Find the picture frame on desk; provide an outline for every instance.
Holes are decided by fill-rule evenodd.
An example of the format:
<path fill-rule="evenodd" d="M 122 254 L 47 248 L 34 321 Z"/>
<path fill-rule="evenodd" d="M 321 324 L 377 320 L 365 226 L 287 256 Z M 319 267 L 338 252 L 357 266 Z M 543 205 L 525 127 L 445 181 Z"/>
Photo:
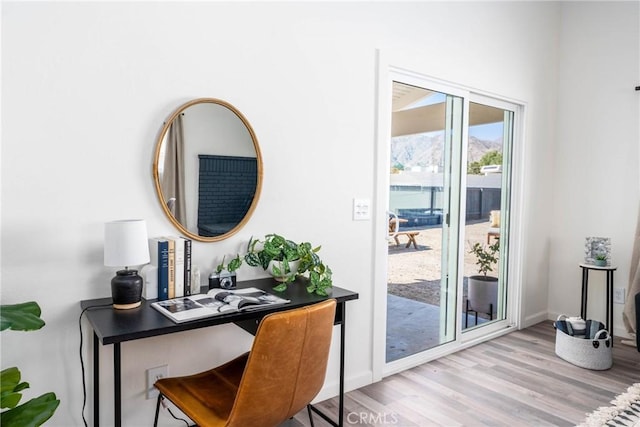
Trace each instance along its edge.
<path fill-rule="evenodd" d="M 596 257 L 599 255 L 606 255 L 606 266 L 609 266 L 611 263 L 611 239 L 603 237 L 586 237 L 585 242 L 584 254 L 585 253 L 584 261 L 586 264 L 595 265 L 596 263 Z"/>

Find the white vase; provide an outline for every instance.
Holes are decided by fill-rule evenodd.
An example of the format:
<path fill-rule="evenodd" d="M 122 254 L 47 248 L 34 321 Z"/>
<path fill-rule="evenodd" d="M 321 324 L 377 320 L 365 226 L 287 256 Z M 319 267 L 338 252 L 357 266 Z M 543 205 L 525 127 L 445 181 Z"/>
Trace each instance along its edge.
<path fill-rule="evenodd" d="M 288 263 L 289 269 L 288 273 L 284 274 L 285 268 L 283 261 L 271 260 L 268 266 L 268 272 L 273 276 L 276 281 L 283 282 L 288 281 L 291 277 L 296 275 L 300 261 L 301 260 L 289 261 Z M 276 274 L 274 271 L 274 265 L 278 269 L 281 274 Z"/>

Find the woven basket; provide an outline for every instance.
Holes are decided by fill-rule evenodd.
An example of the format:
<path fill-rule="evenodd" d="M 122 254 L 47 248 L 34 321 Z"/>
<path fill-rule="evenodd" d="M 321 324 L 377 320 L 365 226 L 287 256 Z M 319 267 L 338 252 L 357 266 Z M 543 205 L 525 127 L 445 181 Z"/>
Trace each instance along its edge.
<path fill-rule="evenodd" d="M 555 353 L 561 358 L 568 362 L 580 367 L 593 370 L 606 370 L 612 367 L 612 348 L 611 337 L 606 329 L 599 330 L 592 338 L 577 337 L 567 334 L 556 328 L 556 334 Z M 564 320 L 567 316 L 561 315 L 557 320 Z"/>

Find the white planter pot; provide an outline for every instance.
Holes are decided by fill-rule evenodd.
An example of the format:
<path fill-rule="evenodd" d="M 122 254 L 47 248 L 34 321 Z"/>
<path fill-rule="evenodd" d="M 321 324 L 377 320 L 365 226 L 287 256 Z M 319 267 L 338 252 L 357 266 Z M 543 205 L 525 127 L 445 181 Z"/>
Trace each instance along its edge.
<path fill-rule="evenodd" d="M 489 314 L 491 305 L 492 304 L 492 314 L 497 312 L 498 279 L 490 276 L 472 276 L 468 278 L 468 295 L 469 307 L 470 309 L 479 313 L 485 313 Z"/>
<path fill-rule="evenodd" d="M 284 266 L 282 261 L 271 260 L 268 266 L 268 272 L 273 276 L 276 281 L 282 282 L 286 281 L 297 273 L 298 268 L 300 261 L 298 260 L 293 261 L 289 261 L 289 274 L 282 274 L 285 270 L 285 266 Z M 273 270 L 275 265 L 281 274 L 278 274 Z"/>

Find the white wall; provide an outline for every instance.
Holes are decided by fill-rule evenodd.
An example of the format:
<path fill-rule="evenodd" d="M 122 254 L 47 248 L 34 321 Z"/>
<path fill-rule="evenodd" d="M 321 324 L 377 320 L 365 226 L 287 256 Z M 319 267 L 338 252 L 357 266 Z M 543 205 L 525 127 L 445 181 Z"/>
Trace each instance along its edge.
<path fill-rule="evenodd" d="M 576 314 L 580 313 L 581 270 L 577 264 L 582 261 L 585 238 L 589 236 L 611 237 L 612 241 L 612 261 L 619 269 L 614 273 L 615 287 L 627 288 L 632 247 L 638 212 L 640 181 L 638 162 L 640 154 L 640 92 L 633 90 L 640 82 L 640 2 L 577 3 L 567 2 L 562 4 L 559 62 L 557 140 L 555 151 L 555 177 L 549 254 L 549 310 L 551 318 L 561 314 Z M 589 298 L 588 317 L 604 320 L 605 277 L 603 273 L 591 272 L 589 276 Z M 624 305 L 614 304 L 614 333 L 625 334 L 621 316 Z"/>
<path fill-rule="evenodd" d="M 428 53 L 433 76 L 527 102 L 526 152 L 528 213 L 525 220 L 524 314 L 529 321 L 546 317 L 548 303 L 558 312 L 572 309 L 553 302 L 560 287 L 563 300 L 577 301 L 573 272 L 582 237 L 596 233 L 614 237 L 614 257 L 624 259 L 618 249 L 635 217 L 637 191 L 628 210 L 623 209 L 623 183 L 639 181 L 632 171 L 612 170 L 615 161 L 637 162 L 637 133 L 625 131 L 621 123 L 601 138 L 622 148 L 613 151 L 594 145 L 589 160 L 605 162 L 610 173 L 587 194 L 581 186 L 589 176 L 578 162 L 559 157 L 574 150 L 562 131 L 554 152 L 556 122 L 563 127 L 579 119 L 564 99 L 556 116 L 559 11 L 570 29 L 559 47 L 579 65 L 581 55 L 591 58 L 590 47 L 576 40 L 580 19 L 595 19 L 603 10 L 580 3 L 561 8 L 555 3 L 430 3 L 205 3 L 27 3 L 2 3 L 2 303 L 38 300 L 48 325 L 42 331 L 26 333 L 2 332 L 2 366 L 19 365 L 35 392 L 55 391 L 62 401 L 49 426 L 79 425 L 82 395 L 78 350 L 79 300 L 109 296 L 108 282 L 115 272 L 102 266 L 103 222 L 130 217 L 146 218 L 151 236 L 174 233 L 158 204 L 150 174 L 155 139 L 164 119 L 180 104 L 195 97 L 216 97 L 230 102 L 249 119 L 261 145 L 266 174 L 260 203 L 248 225 L 233 238 L 216 244 L 194 244 L 194 261 L 207 273 L 223 255 L 236 252 L 252 236 L 275 231 L 323 245 L 322 258 L 333 267 L 336 284 L 360 292 L 360 299 L 348 306 L 347 388 L 357 387 L 371 380 L 372 280 L 372 222 L 351 222 L 352 197 L 373 198 L 376 83 L 376 49 L 408 48 Z M 123 413 L 126 426 L 150 425 L 155 405 L 144 398 L 144 369 L 169 362 L 171 374 L 185 374 L 222 361 L 249 347 L 252 338 L 230 326 L 123 344 Z M 598 90 L 608 81 L 605 64 L 595 64 L 589 76 L 591 100 L 602 106 L 627 94 Z M 101 384 L 104 425 L 112 424 L 111 381 Z M 334 348 L 325 397 L 336 392 L 336 353 Z M 101 350 L 104 378 L 110 378 L 111 348 Z M 613 11 L 631 29 L 626 10 Z M 590 128 L 599 133 L 599 117 L 589 118 Z M 600 229 L 593 225 L 602 216 L 610 220 Z M 563 208 L 553 210 L 551 191 L 556 188 L 555 203 Z M 601 211 L 584 214 L 593 203 Z M 550 267 L 549 255 L 560 254 Z M 621 60 L 630 54 L 619 47 Z M 242 270 L 246 278 L 256 273 Z M 554 161 L 567 166 L 553 168 Z"/>

